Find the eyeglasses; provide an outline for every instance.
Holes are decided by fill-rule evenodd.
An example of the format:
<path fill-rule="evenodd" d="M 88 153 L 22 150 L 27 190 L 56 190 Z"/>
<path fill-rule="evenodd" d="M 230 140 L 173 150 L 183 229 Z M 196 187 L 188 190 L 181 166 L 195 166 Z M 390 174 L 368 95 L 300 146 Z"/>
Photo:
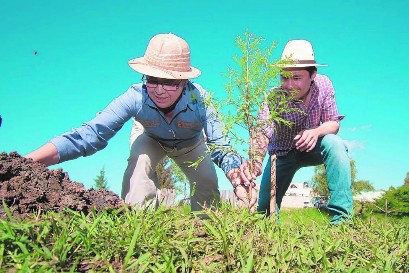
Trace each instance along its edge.
<path fill-rule="evenodd" d="M 166 90 L 167 91 L 176 91 L 183 80 L 178 81 L 167 79 L 160 79 L 153 77 L 148 77 L 145 75 L 143 75 L 141 81 L 145 84 L 147 88 L 155 88 L 159 85 L 162 85 L 162 88 Z"/>

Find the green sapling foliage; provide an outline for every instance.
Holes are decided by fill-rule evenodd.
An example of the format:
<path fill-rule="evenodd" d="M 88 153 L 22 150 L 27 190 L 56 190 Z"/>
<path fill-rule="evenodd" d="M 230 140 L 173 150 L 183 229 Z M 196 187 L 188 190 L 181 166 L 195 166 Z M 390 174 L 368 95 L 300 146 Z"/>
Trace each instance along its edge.
<path fill-rule="evenodd" d="M 267 128 L 271 127 L 272 123 L 276 124 L 291 125 L 291 123 L 281 117 L 283 113 L 295 110 L 288 108 L 288 101 L 293 99 L 293 94 L 289 94 L 277 89 L 272 89 L 273 86 L 278 86 L 279 75 L 286 72 L 282 70 L 281 65 L 289 62 L 280 60 L 276 61 L 272 60 L 272 54 L 276 44 L 272 43 L 269 47 L 263 47 L 264 38 L 245 31 L 243 36 L 237 35 L 235 44 L 239 51 L 238 55 L 233 56 L 234 64 L 228 68 L 227 73 L 222 74 L 229 80 L 225 85 L 225 95 L 219 99 L 207 98 L 206 103 L 212 104 L 224 125 L 224 133 L 231 138 L 233 148 L 230 150 L 243 151 L 251 159 L 257 157 L 254 150 L 250 144 L 251 140 L 255 138 L 257 133 L 265 133 Z M 269 116 L 262 119 L 259 118 L 260 107 L 264 105 L 269 105 Z M 210 147 L 211 151 L 215 147 Z"/>

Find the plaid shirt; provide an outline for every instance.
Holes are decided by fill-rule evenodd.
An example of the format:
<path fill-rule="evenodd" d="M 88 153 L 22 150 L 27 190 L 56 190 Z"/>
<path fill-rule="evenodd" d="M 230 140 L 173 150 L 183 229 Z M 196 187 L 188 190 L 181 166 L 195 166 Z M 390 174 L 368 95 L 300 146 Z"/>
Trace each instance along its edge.
<path fill-rule="evenodd" d="M 335 92 L 331 80 L 326 76 L 317 74 L 316 78 L 310 88 L 311 96 L 310 102 L 308 106 L 306 106 L 300 101 L 291 101 L 288 106 L 291 108 L 297 108 L 303 111 L 293 111 L 282 115 L 281 117 L 293 123 L 292 126 L 276 125 L 273 123 L 271 127 L 266 130 L 266 133 L 270 140 L 268 148 L 269 154 L 273 153 L 279 156 L 284 156 L 291 150 L 295 148 L 294 138 L 301 130 L 316 128 L 322 123 L 329 121 L 334 121 L 338 122 L 345 116 L 339 115 L 335 99 Z M 269 114 L 269 108 L 265 103 L 259 117 L 262 119 L 266 119 Z"/>

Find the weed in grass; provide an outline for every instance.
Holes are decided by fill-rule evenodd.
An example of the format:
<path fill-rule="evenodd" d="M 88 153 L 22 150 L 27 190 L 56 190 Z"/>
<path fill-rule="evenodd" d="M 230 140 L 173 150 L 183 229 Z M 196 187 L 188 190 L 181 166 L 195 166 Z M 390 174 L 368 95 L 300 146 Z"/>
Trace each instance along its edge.
<path fill-rule="evenodd" d="M 330 227 L 328 217 L 313 209 L 285 210 L 280 211 L 280 223 L 258 214 L 250 214 L 246 211 L 224 203 L 216 211 L 206 210 L 209 219 L 202 221 L 182 207 L 139 210 L 123 209 L 85 214 L 67 210 L 63 212 L 42 214 L 33 219 L 18 220 L 11 217 L 6 220 L 0 220 L 0 267 L 2 272 L 179 272 L 409 272 L 409 233 L 406 219 L 395 219 L 387 217 L 377 217 L 355 218 L 352 224 Z"/>

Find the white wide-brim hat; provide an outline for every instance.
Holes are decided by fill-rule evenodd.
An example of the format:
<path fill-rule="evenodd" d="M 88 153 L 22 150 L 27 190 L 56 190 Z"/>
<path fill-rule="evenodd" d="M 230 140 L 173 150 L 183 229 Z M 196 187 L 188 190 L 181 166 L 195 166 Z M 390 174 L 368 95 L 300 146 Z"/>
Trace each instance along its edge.
<path fill-rule="evenodd" d="M 175 35 L 170 33 L 168 34 L 159 34 L 154 36 L 150 41 L 143 57 L 133 59 L 128 62 L 131 68 L 140 73 L 153 77 L 169 79 L 186 79 L 198 77 L 201 73 L 199 70 L 190 65 L 190 49 L 186 41 Z"/>
<path fill-rule="evenodd" d="M 310 67 L 313 66 L 317 67 L 320 66 L 328 66 L 325 64 L 318 64 L 315 59 L 313 48 L 310 42 L 306 40 L 290 40 L 286 45 L 283 51 L 281 58 L 282 61 L 290 62 L 291 63 L 280 64 L 279 66 L 285 68 Z"/>

